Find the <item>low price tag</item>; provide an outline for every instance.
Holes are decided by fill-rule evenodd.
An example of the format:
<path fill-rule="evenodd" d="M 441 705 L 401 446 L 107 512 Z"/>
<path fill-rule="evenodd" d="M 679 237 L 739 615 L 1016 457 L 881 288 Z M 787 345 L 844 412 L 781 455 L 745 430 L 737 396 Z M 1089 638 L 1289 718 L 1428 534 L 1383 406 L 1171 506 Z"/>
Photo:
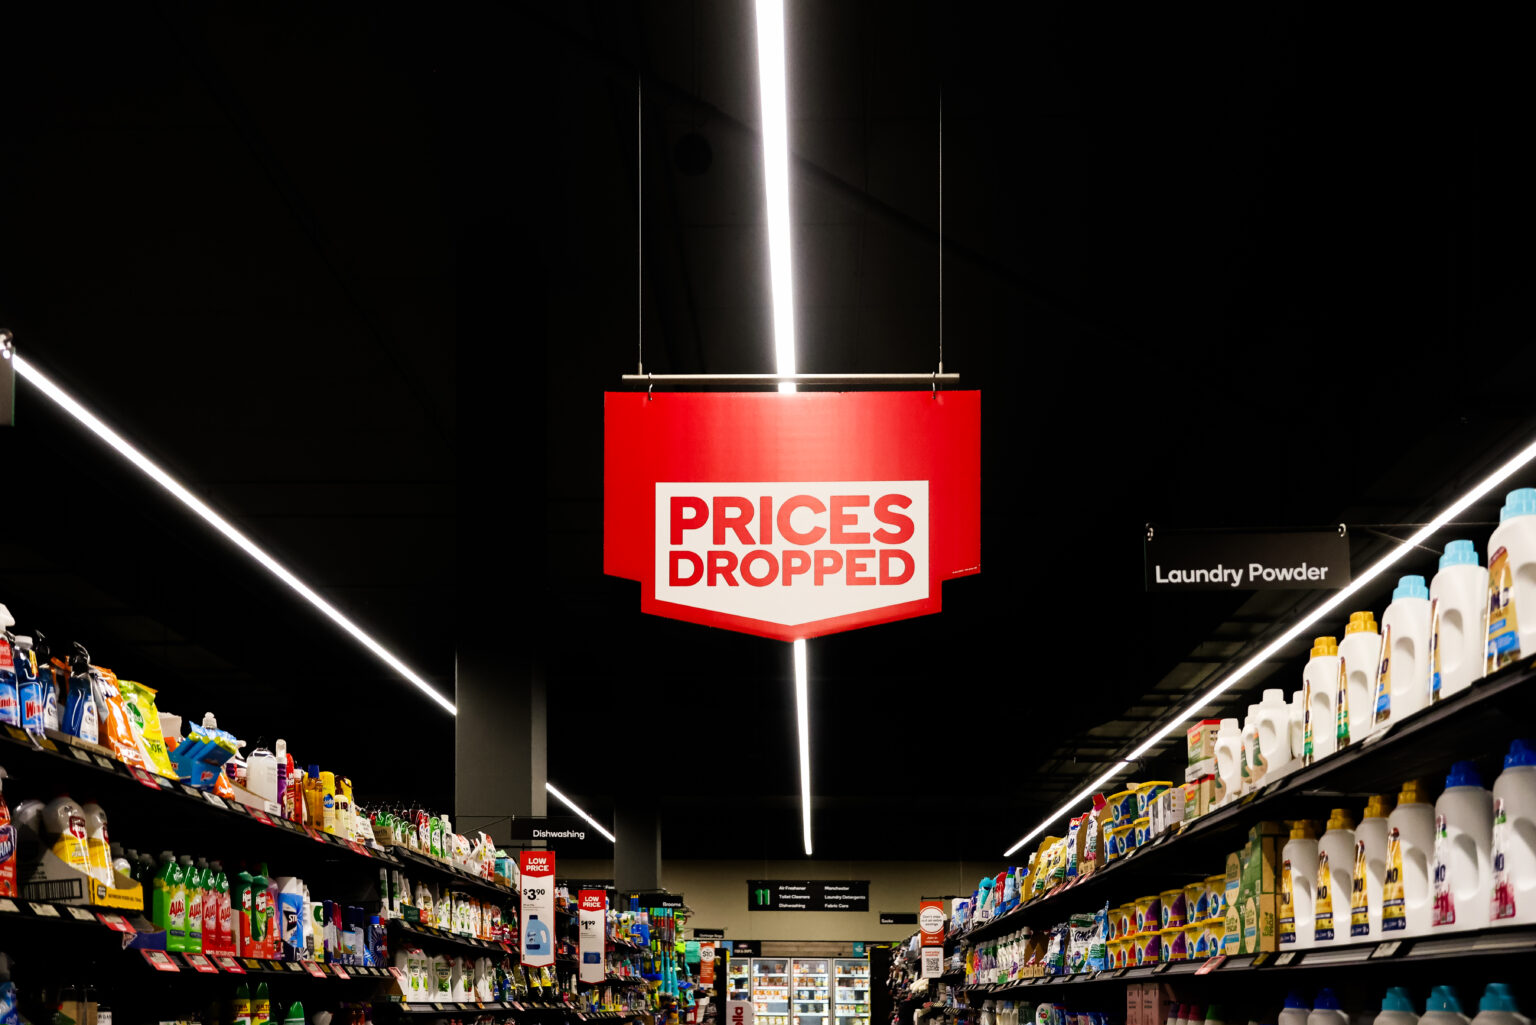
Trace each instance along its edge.
<path fill-rule="evenodd" d="M 146 961 L 157 971 L 164 972 L 179 972 L 179 967 L 167 952 L 156 950 L 145 950 L 140 952 Z"/>

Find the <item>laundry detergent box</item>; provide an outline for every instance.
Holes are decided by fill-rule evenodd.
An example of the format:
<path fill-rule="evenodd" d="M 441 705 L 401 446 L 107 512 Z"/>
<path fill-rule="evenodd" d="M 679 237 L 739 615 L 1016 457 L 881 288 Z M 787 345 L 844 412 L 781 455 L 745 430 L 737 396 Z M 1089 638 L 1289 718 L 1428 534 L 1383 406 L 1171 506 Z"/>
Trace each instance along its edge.
<path fill-rule="evenodd" d="M 1189 822 L 1211 812 L 1214 803 L 1214 776 L 1208 775 L 1183 784 L 1184 802 L 1183 820 Z"/>
<path fill-rule="evenodd" d="M 1242 852 L 1239 897 L 1241 908 L 1241 935 L 1238 948 L 1240 953 L 1255 953 L 1278 950 L 1278 935 L 1277 931 L 1280 852 L 1286 837 L 1277 821 L 1261 821 L 1250 830 L 1249 839 Z"/>
<path fill-rule="evenodd" d="M 1225 929 L 1221 953 L 1226 954 L 1236 954 L 1239 949 L 1241 926 L 1239 893 L 1241 885 L 1243 852 L 1239 851 L 1227 855 L 1223 880 L 1223 896 L 1225 909 Z"/>
<path fill-rule="evenodd" d="M 1220 726 L 1220 719 L 1204 719 L 1190 726 L 1187 732 L 1187 766 L 1194 767 L 1201 765 L 1207 761 L 1213 761 L 1216 753 L 1216 740 Z"/>

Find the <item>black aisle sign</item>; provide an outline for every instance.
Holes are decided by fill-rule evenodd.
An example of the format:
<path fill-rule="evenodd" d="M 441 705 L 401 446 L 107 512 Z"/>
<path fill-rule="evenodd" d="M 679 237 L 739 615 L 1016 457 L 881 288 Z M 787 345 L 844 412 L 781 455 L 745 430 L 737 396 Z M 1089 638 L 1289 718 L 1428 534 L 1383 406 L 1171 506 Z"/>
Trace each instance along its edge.
<path fill-rule="evenodd" d="M 1145 587 L 1149 591 L 1312 589 L 1341 589 L 1350 583 L 1349 540 L 1339 529 L 1269 533 L 1191 533 L 1159 532 L 1149 527 L 1144 549 Z"/>
<path fill-rule="evenodd" d="M 764 911 L 847 911 L 866 912 L 870 910 L 868 881 L 826 880 L 749 880 L 749 910 Z"/>
<path fill-rule="evenodd" d="M 696 941 L 712 941 L 719 942 L 725 939 L 725 929 L 709 929 L 693 928 L 691 931 L 691 938 Z"/>
<path fill-rule="evenodd" d="M 758 956 L 759 944 L 757 940 L 733 940 L 731 944 L 731 957 L 737 959 L 754 957 Z"/>
<path fill-rule="evenodd" d="M 524 849 L 540 846 L 545 846 L 567 856 L 579 856 L 590 851 L 611 853 L 612 846 L 585 821 L 575 816 L 549 816 L 545 817 L 514 817 L 504 826 L 496 827 L 498 839 L 505 834 L 505 845 Z"/>
<path fill-rule="evenodd" d="M 685 903 L 683 895 L 657 891 L 632 894 L 632 899 L 636 907 L 647 909 L 653 908 L 674 909 L 684 909 Z"/>
<path fill-rule="evenodd" d="M 917 925 L 917 914 L 914 912 L 880 912 L 879 925 Z"/>

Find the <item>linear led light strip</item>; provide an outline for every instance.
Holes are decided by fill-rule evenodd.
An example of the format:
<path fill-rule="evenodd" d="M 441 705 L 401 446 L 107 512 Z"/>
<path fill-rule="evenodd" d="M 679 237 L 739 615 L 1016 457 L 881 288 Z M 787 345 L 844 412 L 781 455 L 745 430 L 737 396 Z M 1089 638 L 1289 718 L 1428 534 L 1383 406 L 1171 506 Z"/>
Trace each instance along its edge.
<path fill-rule="evenodd" d="M 792 275 L 787 126 L 787 70 L 783 0 L 756 0 L 756 22 L 765 190 L 776 365 L 777 374 L 796 374 L 793 279 Z M 794 640 L 793 648 L 804 849 L 807 856 L 812 855 L 807 660 L 805 639 Z M 782 393 L 793 393 L 797 390 L 794 382 L 781 382 L 777 389 Z"/>
<path fill-rule="evenodd" d="M 545 788 L 548 793 L 556 798 L 589 824 L 610 842 L 615 842 L 615 836 L 601 825 L 590 815 L 559 790 L 552 784 L 546 781 Z"/>
<path fill-rule="evenodd" d="M 451 714 L 456 715 L 455 704 L 275 559 L 52 381 L 18 354 L 13 357 L 16 372 L 95 434 L 272 574 L 292 589 L 401 676 Z"/>
<path fill-rule="evenodd" d="M 1282 648 L 1338 608 L 1348 599 L 1400 561 L 1454 518 L 1536 458 L 1536 442 L 1532 442 L 1453 502 L 1413 535 L 1381 558 L 1347 586 L 1334 594 L 1212 687 L 1181 713 L 1175 715 L 1123 759 L 1056 810 L 1005 852 L 1004 857 L 1011 856 L 1025 844 L 1071 813 L 1108 781 L 1121 774 L 1142 755 L 1243 679 L 1256 667 L 1280 652 Z"/>

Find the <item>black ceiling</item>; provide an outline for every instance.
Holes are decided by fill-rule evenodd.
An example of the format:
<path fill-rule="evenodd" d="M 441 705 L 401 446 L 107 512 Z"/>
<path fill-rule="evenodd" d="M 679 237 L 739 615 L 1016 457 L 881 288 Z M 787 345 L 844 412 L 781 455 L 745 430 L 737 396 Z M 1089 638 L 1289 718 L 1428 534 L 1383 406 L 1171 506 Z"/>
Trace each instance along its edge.
<path fill-rule="evenodd" d="M 653 372 L 772 369 L 750 3 L 677 2 L 294 9 L 7 7 L 0 140 L 0 316 L 24 351 L 447 691 L 466 622 L 550 682 L 550 777 L 605 816 L 628 792 L 662 799 L 667 856 L 792 856 L 800 852 L 792 698 L 784 645 L 639 616 L 637 585 L 601 576 L 601 393 L 635 365 L 639 322 Z M 810 371 L 928 371 L 938 359 L 939 98 L 943 108 L 944 364 L 984 394 L 983 573 L 945 585 L 945 613 L 811 644 L 817 856 L 995 858 L 1089 765 L 1061 759 L 1083 733 L 1115 719 L 1239 613 L 1231 597 L 1153 598 L 1141 593 L 1141 525 L 1391 523 L 1410 518 L 1530 426 L 1531 220 L 1517 28 L 1471 11 L 1272 8 L 793 2 L 788 7 L 800 368 Z M 0 526 L 0 595 L 25 626 L 88 643 L 99 662 L 162 689 L 165 705 L 190 716 L 211 707 L 247 734 L 282 733 L 299 752 L 350 765 L 360 793 L 451 801 L 451 722 L 22 386 L 17 427 L 0 431 L 9 497 Z M 579 756 L 571 727 L 594 714 L 609 727 L 601 760 Z M 637 160 L 636 81 L 645 93 Z"/>

